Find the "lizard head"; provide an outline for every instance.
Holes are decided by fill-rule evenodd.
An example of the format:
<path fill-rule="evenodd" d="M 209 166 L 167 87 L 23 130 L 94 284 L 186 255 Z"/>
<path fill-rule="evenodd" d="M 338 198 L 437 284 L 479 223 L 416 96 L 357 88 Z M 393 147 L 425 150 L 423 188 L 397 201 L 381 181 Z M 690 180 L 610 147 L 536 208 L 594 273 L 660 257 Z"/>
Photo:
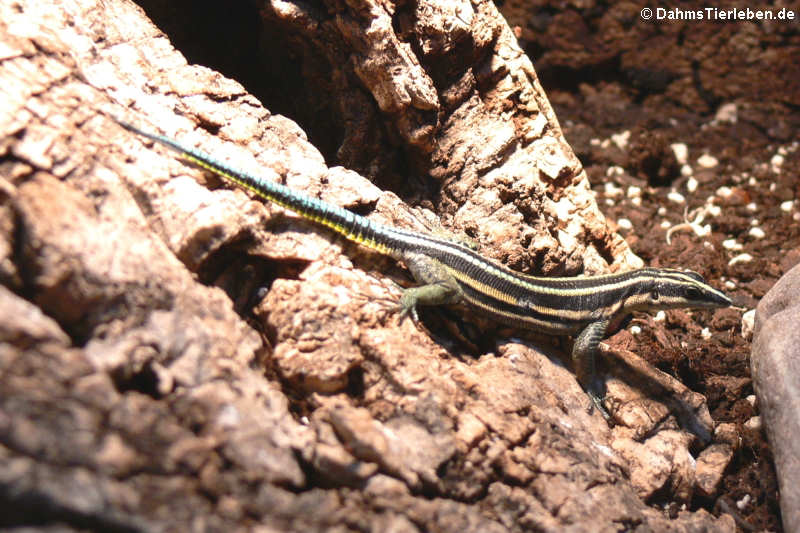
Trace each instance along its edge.
<path fill-rule="evenodd" d="M 700 274 L 692 271 L 683 271 L 672 269 L 648 269 L 649 282 L 645 284 L 643 293 L 644 307 L 653 310 L 684 308 L 720 308 L 732 305 L 732 300 L 722 292 L 709 285 Z"/>

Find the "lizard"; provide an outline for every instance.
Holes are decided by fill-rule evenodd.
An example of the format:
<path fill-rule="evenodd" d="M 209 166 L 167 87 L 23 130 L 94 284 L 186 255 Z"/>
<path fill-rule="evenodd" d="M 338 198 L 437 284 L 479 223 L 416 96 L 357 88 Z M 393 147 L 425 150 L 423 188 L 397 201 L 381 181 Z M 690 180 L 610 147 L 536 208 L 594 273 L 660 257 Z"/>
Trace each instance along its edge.
<path fill-rule="evenodd" d="M 675 308 L 710 309 L 730 306 L 733 302 L 727 295 L 711 286 L 697 272 L 668 268 L 641 268 L 623 272 L 593 276 L 559 277 L 538 277 L 517 272 L 483 256 L 469 246 L 451 239 L 381 224 L 343 208 L 309 196 L 278 183 L 234 168 L 197 149 L 185 145 L 171 138 L 144 130 L 118 118 L 113 117 L 123 128 L 174 150 L 183 158 L 263 198 L 273 202 L 364 246 L 402 262 L 420 285 L 403 290 L 399 305 L 402 317 L 409 314 L 418 321 L 417 306 L 462 304 L 475 312 L 503 324 L 551 335 L 575 337 L 571 354 L 578 381 L 603 416 L 609 418 L 596 380 L 595 361 L 600 341 L 635 311 L 655 312 Z"/>

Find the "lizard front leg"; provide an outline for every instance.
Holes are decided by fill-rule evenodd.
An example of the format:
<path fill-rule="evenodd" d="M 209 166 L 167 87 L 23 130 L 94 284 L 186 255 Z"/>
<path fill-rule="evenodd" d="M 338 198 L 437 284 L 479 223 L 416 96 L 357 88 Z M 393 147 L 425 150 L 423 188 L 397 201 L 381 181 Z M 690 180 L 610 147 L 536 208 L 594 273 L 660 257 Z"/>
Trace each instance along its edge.
<path fill-rule="evenodd" d="M 573 346 L 572 355 L 577 379 L 604 418 L 609 419 L 610 415 L 602 405 L 604 394 L 604 385 L 599 387 L 596 381 L 595 360 L 598 350 L 599 342 L 604 338 L 609 325 L 609 319 L 602 319 L 587 325 L 576 338 Z"/>
<path fill-rule="evenodd" d="M 400 301 L 401 315 L 411 314 L 413 320 L 418 321 L 417 305 L 441 305 L 456 304 L 462 301 L 463 295 L 462 290 L 455 279 L 440 262 L 424 254 L 408 252 L 404 254 L 402 259 L 416 280 L 423 285 L 405 289 Z"/>

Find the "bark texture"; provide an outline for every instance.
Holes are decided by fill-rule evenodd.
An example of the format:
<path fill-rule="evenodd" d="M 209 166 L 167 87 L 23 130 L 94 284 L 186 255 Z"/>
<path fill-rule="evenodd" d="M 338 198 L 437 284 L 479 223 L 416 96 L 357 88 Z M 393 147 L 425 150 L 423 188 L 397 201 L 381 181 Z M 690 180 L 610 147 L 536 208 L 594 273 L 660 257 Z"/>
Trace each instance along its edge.
<path fill-rule="evenodd" d="M 120 115 L 201 148 L 233 164 L 393 225 L 424 230 L 424 223 L 398 198 L 351 170 L 329 165 L 294 122 L 271 113 L 239 84 L 203 67 L 189 65 L 135 4 L 123 1 L 75 0 L 52 5 L 26 0 L 0 3 L 0 281 L 0 495 L 3 525 L 46 525 L 126 531 L 230 530 L 259 527 L 261 531 L 490 531 L 734 530 L 732 517 L 685 511 L 664 515 L 661 505 L 689 503 L 698 484 L 694 454 L 713 440 L 713 426 L 703 400 L 625 352 L 608 367 L 610 401 L 617 422 L 613 429 L 595 412 L 554 348 L 468 327 L 447 329 L 438 312 L 424 314 L 426 327 L 399 320 L 392 308 L 402 270 L 270 205 L 254 201 L 118 128 L 107 115 Z M 329 99 L 341 124 L 337 160 L 372 177 L 405 152 L 411 170 L 425 176 L 434 197 L 418 203 L 434 208 L 446 225 L 475 239 L 485 253 L 516 267 L 556 274 L 595 272 L 639 264 L 620 237 L 608 230 L 525 55 L 490 1 L 406 4 L 353 0 L 315 10 L 301 3 L 269 2 L 260 6 L 267 28 L 283 28 L 282 38 L 319 83 L 320 100 Z M 704 495 L 725 465 L 724 450 L 703 462 Z"/>

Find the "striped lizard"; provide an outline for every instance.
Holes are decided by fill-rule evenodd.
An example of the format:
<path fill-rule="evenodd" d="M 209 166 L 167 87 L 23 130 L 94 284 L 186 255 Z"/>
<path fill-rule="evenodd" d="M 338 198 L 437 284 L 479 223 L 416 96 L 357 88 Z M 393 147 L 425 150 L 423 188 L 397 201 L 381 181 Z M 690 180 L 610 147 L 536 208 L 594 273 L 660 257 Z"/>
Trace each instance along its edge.
<path fill-rule="evenodd" d="M 436 236 L 383 225 L 345 209 L 308 196 L 282 185 L 236 169 L 199 150 L 186 146 L 171 138 L 148 132 L 121 120 L 114 119 L 124 128 L 176 151 L 185 159 L 306 218 L 327 227 L 353 241 L 403 262 L 421 286 L 405 289 L 400 300 L 401 313 L 417 319 L 417 305 L 464 304 L 476 312 L 504 324 L 553 335 L 575 337 L 572 354 L 577 379 L 602 414 L 608 418 L 595 382 L 595 360 L 599 343 L 607 333 L 634 311 L 654 311 L 677 308 L 720 308 L 732 305 L 732 301 L 722 292 L 712 287 L 696 272 L 665 268 L 643 268 L 625 272 L 588 277 L 569 277 L 553 278 L 530 276 L 512 270 L 482 256 L 466 245 Z"/>

